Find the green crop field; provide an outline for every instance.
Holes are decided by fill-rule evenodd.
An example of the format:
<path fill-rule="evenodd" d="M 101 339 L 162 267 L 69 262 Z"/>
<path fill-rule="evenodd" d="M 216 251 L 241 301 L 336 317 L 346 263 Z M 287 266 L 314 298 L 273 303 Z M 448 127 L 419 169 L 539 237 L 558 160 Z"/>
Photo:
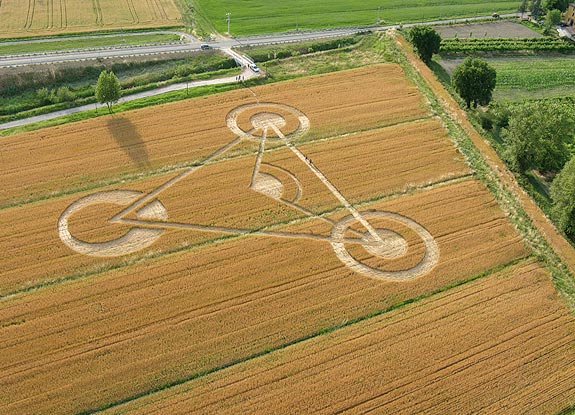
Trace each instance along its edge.
<path fill-rule="evenodd" d="M 124 35 L 81 38 L 73 38 L 58 40 L 58 39 L 42 42 L 10 42 L 0 43 L 0 54 L 33 53 L 31 52 L 87 48 L 97 48 L 110 46 L 127 45 L 136 45 L 156 43 L 170 43 L 179 41 L 180 36 L 175 34 L 170 34 L 154 33 L 156 34 Z"/>
<path fill-rule="evenodd" d="M 498 100 L 513 101 L 534 98 L 545 98 L 567 96 L 575 96 L 575 79 L 572 74 L 575 67 L 575 56 L 563 57 L 537 56 L 539 57 L 524 57 L 493 59 L 489 59 L 489 63 L 497 70 L 497 86 L 493 96 Z"/>
<path fill-rule="evenodd" d="M 494 93 L 495 100 L 502 101 L 520 101 L 526 99 L 559 97 L 566 96 L 575 96 L 575 79 L 572 74 L 575 66 L 575 53 L 563 56 L 555 54 L 540 54 L 538 55 L 501 57 L 483 57 L 497 70 L 497 83 Z M 438 62 L 449 75 L 462 62 L 464 58 L 442 58 Z"/>
<path fill-rule="evenodd" d="M 407 2 L 400 0 L 365 0 L 361 2 L 346 0 L 334 0 L 327 2 L 321 2 L 314 0 L 244 0 L 240 2 L 233 0 L 195 0 L 194 5 L 196 14 L 200 16 L 199 21 L 212 23 L 213 27 L 204 27 L 206 31 L 216 30 L 222 33 L 227 32 L 226 13 L 231 13 L 230 32 L 235 35 L 295 30 L 297 25 L 299 30 L 344 26 L 376 24 L 378 17 L 385 23 L 402 23 L 464 17 L 490 15 L 494 12 L 501 13 L 515 12 L 520 4 L 520 1 L 497 0 L 493 1 L 471 0 L 421 0 L 414 2 Z"/>

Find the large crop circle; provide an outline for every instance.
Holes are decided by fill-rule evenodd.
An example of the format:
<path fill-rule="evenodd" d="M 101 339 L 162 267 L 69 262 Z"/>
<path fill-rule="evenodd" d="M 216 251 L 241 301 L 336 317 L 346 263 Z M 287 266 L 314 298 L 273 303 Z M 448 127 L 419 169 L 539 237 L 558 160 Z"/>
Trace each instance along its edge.
<path fill-rule="evenodd" d="M 266 130 L 268 140 L 277 140 L 282 139 L 277 132 L 279 131 L 286 139 L 291 140 L 306 133 L 310 127 L 309 119 L 304 113 L 297 109 L 288 105 L 277 103 L 264 102 L 241 105 L 237 107 L 228 113 L 226 117 L 226 123 L 231 130 L 240 137 L 260 141 Z"/>
<path fill-rule="evenodd" d="M 81 198 L 72 204 L 63 212 L 58 221 L 58 232 L 61 240 L 69 247 L 79 253 L 92 256 L 105 257 L 111 257 L 124 255 L 135 252 L 147 247 L 157 240 L 164 231 L 160 229 L 140 228 L 136 227 L 128 230 L 123 236 L 106 242 L 94 243 L 83 241 L 72 235 L 69 229 L 69 218 L 78 211 L 96 204 L 114 204 L 120 206 L 129 206 L 142 196 L 142 192 L 123 190 L 114 190 L 92 194 Z M 148 220 L 167 220 L 167 212 L 164 206 L 157 200 L 136 212 L 136 217 Z"/>
<path fill-rule="evenodd" d="M 388 270 L 375 268 L 364 263 L 352 256 L 348 249 L 349 243 L 360 243 L 367 252 L 373 256 L 385 259 L 392 259 L 399 258 L 407 253 L 407 241 L 398 233 L 389 229 L 375 228 L 378 238 L 368 232 L 354 232 L 360 234 L 359 242 L 351 242 L 346 239 L 346 234 L 350 228 L 358 223 L 357 219 L 350 214 L 336 223 L 332 231 L 331 243 L 336 256 L 347 266 L 356 272 L 371 278 L 390 281 L 406 281 L 415 279 L 426 274 L 437 264 L 439 257 L 439 250 L 433 237 L 424 227 L 411 219 L 393 212 L 381 211 L 371 211 L 360 213 L 365 220 L 384 218 L 398 223 L 414 231 L 423 242 L 425 251 L 423 257 L 416 265 L 404 270 Z"/>

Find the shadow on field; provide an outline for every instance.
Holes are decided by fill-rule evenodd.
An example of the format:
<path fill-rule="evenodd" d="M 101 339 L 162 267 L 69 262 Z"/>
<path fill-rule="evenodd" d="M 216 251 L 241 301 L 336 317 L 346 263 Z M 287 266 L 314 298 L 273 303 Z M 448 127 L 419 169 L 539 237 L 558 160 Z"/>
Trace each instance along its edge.
<path fill-rule="evenodd" d="M 110 117 L 107 122 L 107 128 L 120 147 L 131 159 L 138 167 L 146 167 L 150 166 L 149 157 L 145 144 L 133 123 L 129 119 L 121 117 Z"/>

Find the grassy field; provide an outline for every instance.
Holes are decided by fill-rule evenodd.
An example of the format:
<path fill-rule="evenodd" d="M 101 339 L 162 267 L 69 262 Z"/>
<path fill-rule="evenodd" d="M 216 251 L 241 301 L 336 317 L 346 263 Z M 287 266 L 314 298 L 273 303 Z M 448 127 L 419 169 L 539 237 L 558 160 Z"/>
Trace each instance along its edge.
<path fill-rule="evenodd" d="M 536 56 L 512 58 L 490 59 L 488 61 L 497 70 L 497 86 L 495 92 L 495 98 L 501 100 L 511 100 L 567 96 L 575 96 L 575 80 L 573 76 L 575 65 L 575 56 L 565 57 Z"/>
<path fill-rule="evenodd" d="M 0 3 L 0 38 L 38 35 L 50 35 L 62 33 L 84 32 L 92 30 L 105 30 L 110 29 L 171 26 L 180 24 L 182 20 L 181 14 L 174 0 L 150 0 L 143 2 L 138 2 L 130 0 L 96 0 L 89 2 L 81 0 L 31 0 L 24 4 L 18 0 L 5 0 Z"/>
<path fill-rule="evenodd" d="M 173 34 L 165 34 L 157 33 L 154 34 L 120 35 L 71 39 L 53 40 L 38 42 L 8 42 L 0 43 L 0 55 L 5 54 L 32 53 L 32 52 L 62 50 L 85 48 L 95 48 L 113 46 L 138 45 L 156 43 L 167 43 L 178 42 L 180 39 L 179 35 Z"/>
<path fill-rule="evenodd" d="M 379 0 L 367 0 L 359 3 L 347 0 L 336 0 L 328 2 L 320 2 L 313 0 L 293 0 L 279 1 L 247 0 L 240 2 L 232 0 L 213 1 L 199 0 L 194 2 L 195 12 L 201 16 L 200 21 L 209 21 L 214 26 L 204 28 L 207 32 L 214 29 L 221 33 L 227 32 L 226 13 L 231 13 L 231 33 L 235 35 L 281 31 L 299 30 L 359 25 L 371 25 L 377 23 L 378 17 L 382 23 L 403 23 L 451 18 L 490 15 L 494 12 L 502 13 L 515 12 L 519 4 L 518 1 L 444 0 L 423 0 L 416 3 L 409 3 L 399 0 L 390 0 L 383 2 Z"/>

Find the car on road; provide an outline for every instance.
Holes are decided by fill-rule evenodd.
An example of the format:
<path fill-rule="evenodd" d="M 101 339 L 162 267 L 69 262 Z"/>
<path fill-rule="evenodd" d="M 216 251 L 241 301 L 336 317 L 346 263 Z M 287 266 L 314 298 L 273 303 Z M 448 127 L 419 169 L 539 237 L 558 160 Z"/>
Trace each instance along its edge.
<path fill-rule="evenodd" d="M 207 44 L 201 44 L 200 48 L 203 50 L 206 50 L 211 49 L 211 46 Z"/>
<path fill-rule="evenodd" d="M 254 63 L 250 63 L 248 66 L 253 72 L 258 73 L 260 72 L 260 70 L 258 66 Z"/>
<path fill-rule="evenodd" d="M 497 13 L 493 13 L 492 16 L 492 18 L 500 18 L 500 15 Z"/>

